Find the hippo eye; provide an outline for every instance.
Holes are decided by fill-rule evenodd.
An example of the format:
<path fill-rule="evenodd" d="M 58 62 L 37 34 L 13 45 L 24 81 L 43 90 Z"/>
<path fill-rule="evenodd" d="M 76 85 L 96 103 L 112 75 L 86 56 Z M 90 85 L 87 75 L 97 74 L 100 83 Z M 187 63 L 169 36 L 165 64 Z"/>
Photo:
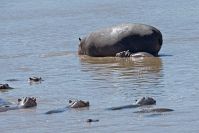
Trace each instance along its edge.
<path fill-rule="evenodd" d="M 82 39 L 79 37 L 79 38 L 80 43 Z"/>

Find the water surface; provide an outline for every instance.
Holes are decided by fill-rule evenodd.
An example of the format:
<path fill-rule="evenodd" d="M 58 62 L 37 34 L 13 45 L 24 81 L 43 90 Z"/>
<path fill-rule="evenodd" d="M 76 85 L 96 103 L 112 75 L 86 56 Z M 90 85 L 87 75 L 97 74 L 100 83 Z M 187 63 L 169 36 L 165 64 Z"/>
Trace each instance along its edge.
<path fill-rule="evenodd" d="M 199 78 L 199 56 L 198 52 L 199 46 L 199 19 L 198 14 L 199 2 L 196 0 L 188 1 L 182 0 L 170 1 L 162 0 L 158 1 L 122 0 L 109 1 L 103 0 L 99 1 L 87 0 L 83 1 L 73 0 L 56 0 L 30 1 L 22 0 L 18 1 L 8 0 L 1 0 L 0 3 L 0 72 L 0 83 L 7 83 L 16 89 L 0 92 L 0 98 L 15 103 L 19 97 L 34 96 L 38 99 L 38 107 L 31 109 L 17 110 L 0 113 L 0 128 L 2 133 L 17 133 L 26 132 L 30 133 L 41 132 L 68 132 L 72 133 L 85 132 L 89 133 L 98 132 L 138 132 L 142 133 L 147 132 L 195 132 L 199 131 L 198 125 L 199 121 L 198 110 Z M 164 41 L 159 58 L 155 58 L 143 60 L 138 60 L 111 58 L 95 58 L 77 55 L 78 42 L 78 38 L 86 36 L 89 33 L 100 28 L 107 27 L 122 23 L 143 23 L 155 26 L 162 32 Z M 114 106 L 130 104 L 135 102 L 134 100 L 143 96 L 153 96 L 157 101 L 156 107 L 163 107 L 175 109 L 175 111 L 158 115 L 148 114 L 138 114 L 132 113 L 140 109 L 132 109 L 116 111 L 107 111 L 106 108 Z M 52 115 L 44 115 L 45 111 L 66 106 L 69 99 L 80 99 L 90 101 L 91 105 L 89 109 L 81 110 L 69 110 L 63 113 Z M 29 77 L 34 75 L 40 76 L 45 80 L 40 84 L 29 84 L 27 81 Z M 89 124 L 85 122 L 87 118 L 99 119 L 99 122 Z M 15 82 L 9 82 L 5 80 L 14 78 L 20 80 Z"/>

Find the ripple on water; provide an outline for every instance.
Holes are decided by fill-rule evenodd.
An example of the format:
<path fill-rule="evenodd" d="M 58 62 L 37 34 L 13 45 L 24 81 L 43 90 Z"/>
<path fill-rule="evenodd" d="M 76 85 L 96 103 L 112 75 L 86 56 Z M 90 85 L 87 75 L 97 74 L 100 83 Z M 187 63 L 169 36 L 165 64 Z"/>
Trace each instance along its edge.
<path fill-rule="evenodd" d="M 53 57 L 66 56 L 70 56 L 74 54 L 76 52 L 66 51 L 52 51 L 54 52 L 50 52 L 42 54 L 39 55 L 40 58 L 48 58 Z"/>

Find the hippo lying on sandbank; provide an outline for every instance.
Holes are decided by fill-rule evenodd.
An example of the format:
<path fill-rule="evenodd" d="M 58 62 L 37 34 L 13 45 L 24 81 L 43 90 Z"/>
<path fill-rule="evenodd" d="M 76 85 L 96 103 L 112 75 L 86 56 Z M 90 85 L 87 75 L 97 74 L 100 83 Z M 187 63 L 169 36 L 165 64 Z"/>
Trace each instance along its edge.
<path fill-rule="evenodd" d="M 65 111 L 70 108 L 78 108 L 89 107 L 89 103 L 87 100 L 86 102 L 81 100 L 74 100 L 76 101 L 69 100 L 69 105 L 66 107 L 59 109 L 51 110 L 45 113 L 46 114 L 60 113 Z"/>
<path fill-rule="evenodd" d="M 161 48 L 163 40 L 162 39 L 162 35 L 160 31 L 154 27 L 148 25 L 142 24 L 123 24 L 121 25 L 116 26 L 109 28 L 103 29 L 99 31 L 93 32 L 89 35 L 83 39 L 79 38 L 80 42 L 78 52 L 79 55 L 86 55 L 98 57 L 113 56 L 120 52 L 129 50 L 131 53 L 142 52 L 146 52 L 151 54 L 155 56 L 157 56 Z"/>
<path fill-rule="evenodd" d="M 6 111 L 20 109 L 33 107 L 37 106 L 36 98 L 32 97 L 26 97 L 22 99 L 18 99 L 18 104 L 16 105 L 9 105 L 1 106 L 0 108 L 0 112 L 5 112 Z"/>

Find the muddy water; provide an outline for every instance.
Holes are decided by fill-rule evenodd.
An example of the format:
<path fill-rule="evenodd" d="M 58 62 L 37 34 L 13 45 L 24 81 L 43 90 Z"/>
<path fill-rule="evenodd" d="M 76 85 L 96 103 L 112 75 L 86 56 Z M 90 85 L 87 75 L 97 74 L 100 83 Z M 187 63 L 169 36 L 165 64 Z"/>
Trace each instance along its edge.
<path fill-rule="evenodd" d="M 0 113 L 0 128 L 2 133 L 17 133 L 26 132 L 30 133 L 41 132 L 69 132 L 73 133 L 84 132 L 90 133 L 97 132 L 138 132 L 142 133 L 147 132 L 195 132 L 199 131 L 198 125 L 199 121 L 198 111 L 199 77 L 199 56 L 198 52 L 199 32 L 198 1 L 166 1 L 162 0 L 158 1 L 152 0 L 148 2 L 124 0 L 108 1 L 102 0 L 98 2 L 89 0 L 84 1 L 70 0 L 69 1 L 59 0 L 28 1 L 22 0 L 20 1 L 0 0 L 0 83 L 7 83 L 16 89 L 0 92 L 0 98 L 6 100 L 15 104 L 18 97 L 31 96 L 35 96 L 38 101 L 38 107 L 31 109 L 17 110 Z M 142 60 L 123 59 L 115 58 L 94 58 L 85 56 L 79 57 L 76 53 L 78 46 L 78 38 L 86 35 L 90 32 L 101 28 L 123 23 L 131 23 L 136 22 L 149 24 L 158 28 L 163 33 L 164 41 L 159 58 L 150 58 Z M 115 111 L 104 110 L 109 107 L 129 104 L 134 103 L 136 99 L 143 96 L 153 96 L 157 101 L 156 107 L 165 107 L 174 109 L 174 112 L 159 114 L 135 114 L 134 111 L 140 110 L 140 108 Z M 45 115 L 44 113 L 49 110 L 66 106 L 69 99 L 76 99 L 89 100 L 91 105 L 89 109 L 77 110 L 68 110 L 62 113 L 53 115 Z M 43 77 L 44 81 L 39 84 L 29 84 L 27 81 L 29 77 L 34 75 Z M 99 122 L 89 124 L 85 122 L 87 118 L 99 119 Z M 6 79 L 17 79 L 18 81 L 10 82 Z"/>

